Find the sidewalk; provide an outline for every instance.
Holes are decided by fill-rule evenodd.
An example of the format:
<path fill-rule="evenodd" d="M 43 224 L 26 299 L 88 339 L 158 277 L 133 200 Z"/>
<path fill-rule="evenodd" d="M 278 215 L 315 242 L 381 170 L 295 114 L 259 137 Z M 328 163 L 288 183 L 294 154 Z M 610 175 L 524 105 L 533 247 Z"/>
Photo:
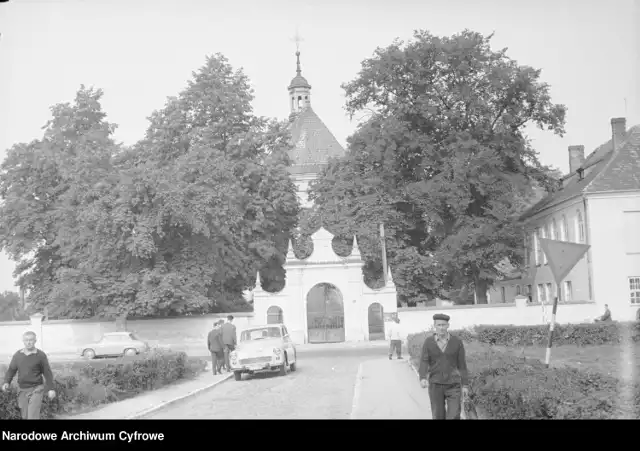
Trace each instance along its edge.
<path fill-rule="evenodd" d="M 71 416 L 66 416 L 60 419 L 138 419 L 155 411 L 174 403 L 214 387 L 231 377 L 233 373 L 225 373 L 221 375 L 213 376 L 210 370 L 197 378 L 187 382 L 178 383 L 152 391 L 147 392 L 130 399 L 106 405 L 96 410 L 82 414 Z"/>
<path fill-rule="evenodd" d="M 429 397 L 427 390 L 421 388 L 417 377 L 413 369 L 408 363 L 408 359 L 391 361 L 386 358 L 364 362 L 360 367 L 356 384 L 351 419 L 432 419 Z"/>

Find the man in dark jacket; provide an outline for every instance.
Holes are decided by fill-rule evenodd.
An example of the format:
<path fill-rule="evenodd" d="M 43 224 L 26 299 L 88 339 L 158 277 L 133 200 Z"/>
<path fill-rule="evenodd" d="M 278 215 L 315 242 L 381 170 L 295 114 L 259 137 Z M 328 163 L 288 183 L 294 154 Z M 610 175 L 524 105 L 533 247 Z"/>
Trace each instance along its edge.
<path fill-rule="evenodd" d="M 24 348 L 15 353 L 6 372 L 2 390 L 7 391 L 16 373 L 18 373 L 18 403 L 22 419 L 40 419 L 42 399 L 45 391 L 50 400 L 55 397 L 53 374 L 46 355 L 43 351 L 35 348 L 36 336 L 34 332 L 28 331 L 23 336 Z"/>
<path fill-rule="evenodd" d="M 231 314 L 227 318 L 227 322 L 223 324 L 221 328 L 222 332 L 222 340 L 224 347 L 224 359 L 225 365 L 228 371 L 230 371 L 230 365 L 229 356 L 231 352 L 235 349 L 237 342 L 236 331 L 236 327 L 232 323 L 234 318 Z"/>
<path fill-rule="evenodd" d="M 221 321 L 217 321 L 213 326 L 213 328 L 208 335 L 208 348 L 211 354 L 212 358 L 213 375 L 221 374 L 221 371 L 224 359 L 224 346 L 222 340 Z"/>
<path fill-rule="evenodd" d="M 461 411 L 461 393 L 463 397 L 468 396 L 468 374 L 464 346 L 462 340 L 448 333 L 450 316 L 442 314 L 437 314 L 433 316 L 436 333 L 426 339 L 423 345 L 420 361 L 419 376 L 422 388 L 428 388 L 433 419 L 460 419 Z"/>

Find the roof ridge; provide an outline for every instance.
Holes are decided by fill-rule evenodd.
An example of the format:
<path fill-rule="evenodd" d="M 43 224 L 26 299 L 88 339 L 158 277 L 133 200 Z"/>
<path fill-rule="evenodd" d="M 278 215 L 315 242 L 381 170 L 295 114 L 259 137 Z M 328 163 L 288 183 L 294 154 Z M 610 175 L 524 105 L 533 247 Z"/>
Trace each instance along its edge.
<path fill-rule="evenodd" d="M 627 145 L 631 143 L 632 139 L 636 134 L 636 133 L 640 133 L 640 125 L 636 125 L 629 128 L 625 134 L 625 139 L 618 146 L 613 148 L 610 152 L 607 152 L 607 154 L 611 153 L 611 155 L 606 163 L 595 176 L 582 190 L 583 192 L 587 192 L 591 186 L 592 186 L 603 177 L 603 175 L 611 166 L 615 160 L 622 150 L 626 148 Z"/>
<path fill-rule="evenodd" d="M 602 182 L 603 174 L 609 170 L 611 166 L 615 164 L 620 154 L 620 150 L 625 149 L 630 145 L 640 145 L 640 123 L 627 129 L 623 142 L 614 150 L 612 145 L 613 138 L 595 148 L 580 168 L 585 169 L 593 168 L 589 173 L 585 174 L 583 179 L 577 179 L 574 172 L 570 172 L 562 178 L 563 184 L 562 188 L 552 193 L 548 194 L 524 213 L 520 216 L 520 220 L 527 220 L 545 210 L 551 208 L 555 207 L 577 196 L 586 194 L 590 188 Z M 611 150 L 606 148 L 611 145 Z"/>

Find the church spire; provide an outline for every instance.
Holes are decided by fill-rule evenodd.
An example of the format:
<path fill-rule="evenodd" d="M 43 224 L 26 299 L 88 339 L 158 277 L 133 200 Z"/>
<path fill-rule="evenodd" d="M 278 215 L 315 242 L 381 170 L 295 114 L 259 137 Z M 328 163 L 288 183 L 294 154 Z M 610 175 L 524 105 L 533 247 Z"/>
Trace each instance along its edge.
<path fill-rule="evenodd" d="M 288 88 L 290 100 L 291 113 L 293 114 L 297 113 L 310 106 L 310 91 L 311 87 L 306 79 L 302 75 L 301 70 L 299 43 L 303 40 L 302 39 L 297 32 L 293 40 L 296 42 L 296 75 L 292 80 Z"/>

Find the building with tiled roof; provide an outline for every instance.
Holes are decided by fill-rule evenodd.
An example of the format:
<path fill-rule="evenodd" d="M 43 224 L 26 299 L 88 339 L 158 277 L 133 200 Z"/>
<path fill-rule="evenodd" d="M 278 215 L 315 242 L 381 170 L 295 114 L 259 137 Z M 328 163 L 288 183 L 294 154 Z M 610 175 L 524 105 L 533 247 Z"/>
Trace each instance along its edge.
<path fill-rule="evenodd" d="M 569 146 L 570 172 L 562 179 L 560 188 L 537 203 L 521 217 L 527 231 L 526 249 L 527 277 L 518 281 L 522 286 L 522 292 L 530 295 L 534 302 L 552 302 L 558 292 L 545 255 L 539 244 L 539 239 L 543 238 L 589 244 L 589 250 L 562 282 L 560 302 L 573 301 L 594 301 L 604 310 L 604 304 L 608 304 L 615 320 L 634 319 L 640 304 L 640 124 L 627 129 L 625 118 L 613 118 L 611 122 L 612 138 L 585 157 L 584 146 Z"/>
<path fill-rule="evenodd" d="M 345 150 L 311 107 L 311 86 L 301 73 L 300 53 L 299 50 L 296 54 L 297 60 L 297 73 L 288 86 L 291 112 L 290 117 L 290 132 L 294 146 L 289 155 L 292 160 L 290 171 L 298 188 L 298 193 L 304 207 L 310 207 L 307 196 L 308 183 L 315 178 L 326 166 L 329 159 L 335 157 L 339 157 L 345 154 Z"/>

